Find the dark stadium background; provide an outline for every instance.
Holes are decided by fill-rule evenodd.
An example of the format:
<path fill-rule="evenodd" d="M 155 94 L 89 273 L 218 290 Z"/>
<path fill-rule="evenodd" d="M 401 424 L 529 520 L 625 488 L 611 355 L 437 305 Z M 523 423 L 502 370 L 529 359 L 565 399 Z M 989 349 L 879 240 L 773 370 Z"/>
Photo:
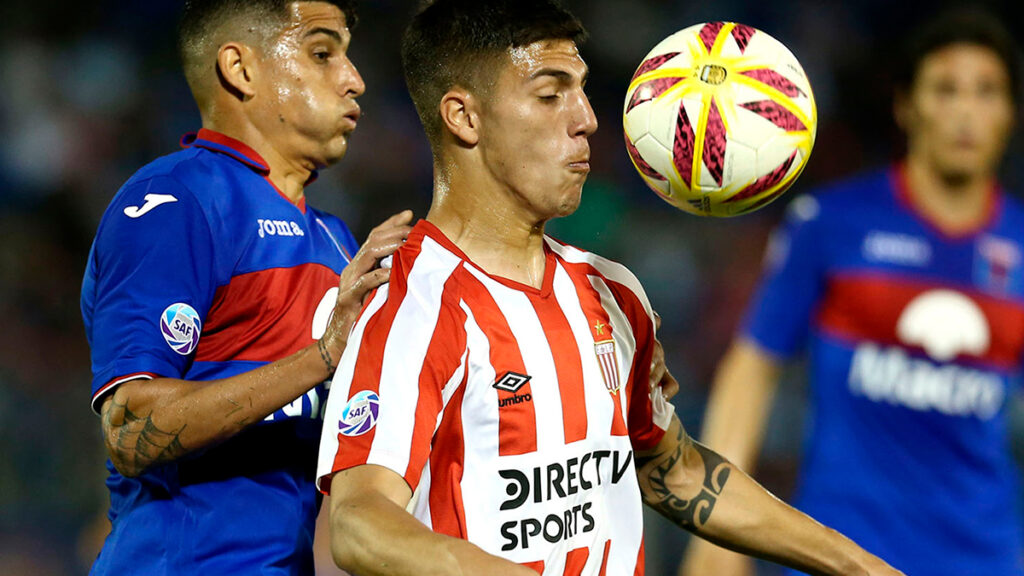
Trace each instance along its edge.
<path fill-rule="evenodd" d="M 89 411 L 89 357 L 78 308 L 80 283 L 91 238 L 105 205 L 124 180 L 149 159 L 176 150 L 180 134 L 198 127 L 198 116 L 177 65 L 172 34 L 180 2 L 168 0 L 78 2 L 5 0 L 0 8 L 0 428 L 0 575 L 85 575 L 105 529 L 104 456 L 97 418 Z M 589 90 L 602 127 L 592 141 L 594 167 L 578 214 L 549 226 L 555 236 L 626 263 L 642 278 L 655 307 L 665 319 L 662 334 L 671 368 L 683 385 L 675 403 L 688 429 L 698 431 L 710 376 L 734 329 L 759 270 L 759 260 L 766 237 L 793 192 L 760 213 L 731 220 L 704 220 L 679 213 L 647 191 L 624 152 L 620 123 L 622 100 L 631 72 L 655 43 L 676 29 L 707 20 L 737 20 L 765 30 L 788 45 L 805 66 L 815 90 L 820 118 L 816 148 L 795 193 L 832 177 L 888 162 L 898 151 L 899 139 L 889 118 L 889 83 L 894 50 L 905 30 L 936 9 L 937 2 L 908 3 L 889 0 L 822 2 L 816 0 L 680 2 L 652 0 L 568 0 L 593 34 L 583 53 L 592 69 Z M 398 69 L 398 38 L 414 4 L 411 0 L 364 0 L 351 54 L 369 87 L 361 102 L 365 114 L 342 166 L 326 171 L 308 193 L 313 203 L 343 216 L 362 239 L 372 225 L 399 208 L 411 207 L 422 217 L 429 203 L 431 176 L 428 151 Z M 783 497 L 790 493 L 800 449 L 804 388 L 797 369 L 781 387 L 758 478 Z M 647 530 L 650 575 L 670 574 L 686 538 L 663 521 L 652 518 Z M 1006 185 L 1024 191 L 1024 146 L 1018 130 L 1004 170 Z M 989 4 L 1012 26 L 1011 2 Z M 1024 433 L 1018 423 L 1014 443 L 1020 452 Z"/>

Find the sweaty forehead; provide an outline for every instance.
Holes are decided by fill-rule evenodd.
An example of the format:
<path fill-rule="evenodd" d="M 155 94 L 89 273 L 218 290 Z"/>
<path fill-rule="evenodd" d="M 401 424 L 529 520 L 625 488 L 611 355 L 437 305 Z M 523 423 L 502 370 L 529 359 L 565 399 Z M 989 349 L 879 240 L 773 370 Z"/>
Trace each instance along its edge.
<path fill-rule="evenodd" d="M 347 25 L 344 13 L 336 5 L 326 2 L 292 2 L 288 7 L 289 17 L 282 35 L 300 38 L 316 29 L 330 30 L 343 37 L 347 35 Z"/>
<path fill-rule="evenodd" d="M 531 78 L 537 73 L 547 69 L 554 69 L 582 77 L 586 75 L 587 67 L 580 55 L 577 45 L 572 40 L 564 39 L 538 41 L 524 46 L 509 48 L 509 54 L 512 68 L 519 75 L 526 78 Z"/>

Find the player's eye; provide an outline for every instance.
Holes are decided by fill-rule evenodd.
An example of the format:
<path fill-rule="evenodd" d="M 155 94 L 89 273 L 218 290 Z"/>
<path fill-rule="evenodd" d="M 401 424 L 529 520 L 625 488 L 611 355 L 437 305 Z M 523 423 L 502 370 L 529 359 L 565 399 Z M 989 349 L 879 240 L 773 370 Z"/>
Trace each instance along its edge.
<path fill-rule="evenodd" d="M 1004 91 L 1004 87 L 1000 84 L 993 82 L 984 82 L 979 85 L 977 90 L 978 94 L 984 97 L 988 97 L 1001 96 Z"/>
<path fill-rule="evenodd" d="M 953 82 L 947 81 L 940 81 L 934 86 L 935 92 L 941 96 L 945 97 L 949 97 L 955 95 L 957 89 Z"/>
<path fill-rule="evenodd" d="M 331 55 L 330 51 L 326 50 L 317 50 L 312 53 L 313 58 L 318 61 L 325 62 L 329 59 Z"/>

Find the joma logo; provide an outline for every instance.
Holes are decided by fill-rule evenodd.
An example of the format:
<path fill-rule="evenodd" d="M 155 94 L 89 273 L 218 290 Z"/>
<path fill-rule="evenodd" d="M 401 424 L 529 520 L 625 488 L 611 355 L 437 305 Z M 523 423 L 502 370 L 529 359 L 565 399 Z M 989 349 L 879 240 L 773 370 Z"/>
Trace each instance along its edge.
<path fill-rule="evenodd" d="M 285 236 L 292 237 L 305 235 L 304 231 L 299 224 L 293 221 L 262 219 L 258 219 L 258 233 L 261 239 L 267 236 Z"/>

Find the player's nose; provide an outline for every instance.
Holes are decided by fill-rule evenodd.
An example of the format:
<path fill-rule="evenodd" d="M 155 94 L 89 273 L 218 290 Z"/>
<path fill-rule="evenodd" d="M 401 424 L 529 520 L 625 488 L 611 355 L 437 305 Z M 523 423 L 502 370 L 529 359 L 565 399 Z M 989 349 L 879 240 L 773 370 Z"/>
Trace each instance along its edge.
<path fill-rule="evenodd" d="M 354 98 L 360 96 L 365 93 L 366 86 L 364 81 L 354 63 L 350 60 L 346 59 L 346 66 L 341 76 L 340 91 L 345 95 Z"/>
<path fill-rule="evenodd" d="M 595 133 L 598 127 L 598 123 L 596 115 L 588 98 L 584 92 L 580 90 L 577 97 L 577 104 L 574 108 L 574 118 L 571 127 L 571 135 L 588 137 Z"/>

